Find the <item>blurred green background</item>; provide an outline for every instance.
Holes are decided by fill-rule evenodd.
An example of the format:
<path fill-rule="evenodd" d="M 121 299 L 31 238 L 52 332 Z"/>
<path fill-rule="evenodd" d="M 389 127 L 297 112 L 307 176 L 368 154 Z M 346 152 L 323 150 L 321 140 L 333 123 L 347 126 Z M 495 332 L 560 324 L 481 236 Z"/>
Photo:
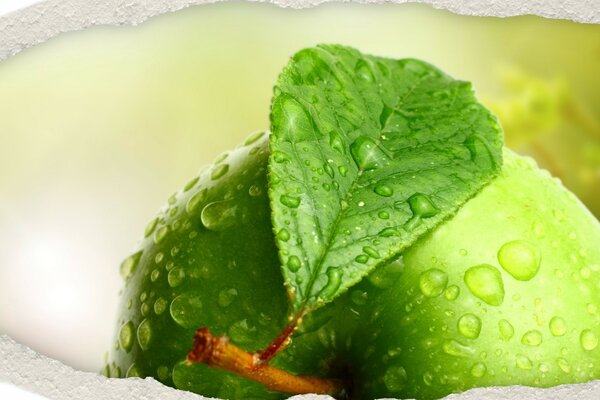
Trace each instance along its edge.
<path fill-rule="evenodd" d="M 137 27 L 99 27 L 60 36 L 0 63 L 0 329 L 23 343 L 81 369 L 98 371 L 112 337 L 119 286 L 118 264 L 132 250 L 145 225 L 168 196 L 218 154 L 236 145 L 250 132 L 267 128 L 272 85 L 291 54 L 302 48 L 324 42 L 351 45 L 365 52 L 397 58 L 416 57 L 429 61 L 456 77 L 474 82 L 480 98 L 498 114 L 505 129 L 508 146 L 531 155 L 574 190 L 595 214 L 600 216 L 600 27 L 532 17 L 501 19 L 458 16 L 422 5 L 383 5 L 329 4 L 306 10 L 283 9 L 267 4 L 233 2 L 195 7 L 155 18 Z"/>

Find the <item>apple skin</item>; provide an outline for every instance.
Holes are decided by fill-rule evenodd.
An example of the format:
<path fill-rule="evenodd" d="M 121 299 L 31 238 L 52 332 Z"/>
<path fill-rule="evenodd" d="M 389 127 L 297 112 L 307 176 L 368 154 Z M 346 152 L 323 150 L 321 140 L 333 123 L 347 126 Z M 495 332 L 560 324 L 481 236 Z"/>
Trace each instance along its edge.
<path fill-rule="evenodd" d="M 290 344 L 271 363 L 290 372 L 346 379 L 356 400 L 390 397 L 432 399 L 474 387 L 520 385 L 545 387 L 600 378 L 600 310 L 600 227 L 597 220 L 559 182 L 537 168 L 533 162 L 507 151 L 502 174 L 459 210 L 458 214 L 416 243 L 396 261 L 380 267 L 332 303 L 306 316 Z M 174 195 L 148 227 L 137 252 L 121 265 L 125 280 L 114 347 L 104 373 L 113 377 L 151 376 L 168 385 L 208 396 L 229 399 L 279 399 L 289 397 L 234 375 L 199 364 L 190 365 L 185 362 L 196 328 L 205 326 L 215 333 L 227 335 L 233 343 L 250 351 L 264 348 L 285 327 L 288 303 L 270 219 L 266 174 L 268 137 L 256 135 Z"/>

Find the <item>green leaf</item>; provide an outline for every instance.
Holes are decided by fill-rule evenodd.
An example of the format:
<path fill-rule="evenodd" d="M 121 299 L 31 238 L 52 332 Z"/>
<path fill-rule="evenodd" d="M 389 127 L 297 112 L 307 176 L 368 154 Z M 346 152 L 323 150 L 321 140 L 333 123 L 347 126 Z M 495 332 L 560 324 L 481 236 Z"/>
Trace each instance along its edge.
<path fill-rule="evenodd" d="M 427 63 L 412 59 L 395 60 L 365 55 L 353 49 L 341 46 L 324 45 L 299 51 L 291 60 L 279 77 L 272 105 L 271 119 L 270 194 L 274 226 L 286 285 L 292 301 L 293 312 L 298 315 L 315 309 L 340 295 L 378 265 L 395 257 L 422 235 L 449 217 L 498 173 L 501 163 L 502 133 L 496 118 L 476 100 L 470 83 L 453 79 Z"/>

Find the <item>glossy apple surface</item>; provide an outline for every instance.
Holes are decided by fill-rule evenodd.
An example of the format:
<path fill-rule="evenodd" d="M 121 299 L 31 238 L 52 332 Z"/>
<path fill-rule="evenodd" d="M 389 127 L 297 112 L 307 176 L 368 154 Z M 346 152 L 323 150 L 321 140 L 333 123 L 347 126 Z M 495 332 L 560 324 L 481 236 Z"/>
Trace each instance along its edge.
<path fill-rule="evenodd" d="M 597 220 L 562 185 L 526 159 L 507 152 L 502 174 L 458 211 L 457 215 L 423 238 L 395 262 L 382 266 L 340 298 L 306 317 L 290 346 L 273 360 L 272 364 L 294 373 L 338 377 L 345 380 L 357 400 L 390 397 L 431 399 L 474 387 L 504 385 L 552 386 L 563 383 L 583 382 L 600 377 L 600 310 L 600 228 Z M 277 399 L 289 396 L 268 391 L 261 386 L 225 372 L 185 361 L 196 328 L 206 326 L 216 334 L 226 334 L 234 344 L 251 351 L 264 348 L 285 326 L 288 305 L 270 221 L 266 174 L 267 135 L 255 135 L 172 196 L 157 218 L 149 223 L 138 251 L 124 262 L 120 270 L 125 279 L 115 343 L 104 373 L 113 377 L 152 376 L 168 385 L 209 396 L 231 399 Z"/>

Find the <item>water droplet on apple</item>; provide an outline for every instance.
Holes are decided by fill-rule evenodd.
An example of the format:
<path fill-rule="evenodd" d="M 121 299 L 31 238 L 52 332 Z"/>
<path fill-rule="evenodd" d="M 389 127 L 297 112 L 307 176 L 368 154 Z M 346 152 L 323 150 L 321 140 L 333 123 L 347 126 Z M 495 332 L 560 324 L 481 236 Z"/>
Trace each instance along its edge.
<path fill-rule="evenodd" d="M 155 301 L 154 306 L 154 311 L 156 315 L 161 315 L 166 309 L 168 304 L 166 300 L 164 298 L 160 297 Z"/>
<path fill-rule="evenodd" d="M 551 319 L 551 320 L 549 324 L 550 332 L 551 332 L 553 336 L 562 336 L 566 334 L 567 330 L 566 322 L 561 318 L 556 316 Z"/>
<path fill-rule="evenodd" d="M 514 328 L 512 324 L 508 321 L 505 319 L 501 319 L 498 324 L 499 330 L 501 334 L 503 339 L 507 341 L 511 339 L 514 335 Z"/>
<path fill-rule="evenodd" d="M 450 301 L 457 299 L 460 293 L 460 289 L 457 285 L 454 285 L 450 286 L 446 289 L 444 294 L 446 299 Z"/>
<path fill-rule="evenodd" d="M 567 374 L 571 372 L 571 367 L 568 361 L 565 359 L 561 357 L 560 357 L 556 359 L 557 364 L 562 371 Z"/>
<path fill-rule="evenodd" d="M 126 352 L 130 352 L 132 348 L 133 344 L 134 332 L 134 325 L 132 321 L 128 321 L 128 322 L 122 325 L 119 332 L 119 341 L 120 345 Z"/>
<path fill-rule="evenodd" d="M 197 192 L 189 198 L 186 205 L 186 209 L 187 213 L 191 214 L 198 206 L 206 200 L 208 191 L 206 188 Z"/>
<path fill-rule="evenodd" d="M 229 306 L 233 303 L 236 298 L 238 294 L 238 292 L 235 288 L 231 288 L 229 289 L 224 289 L 219 292 L 218 297 L 218 304 L 219 306 L 224 308 Z"/>
<path fill-rule="evenodd" d="M 176 287 L 180 285 L 185 277 L 185 272 L 182 268 L 178 267 L 176 267 L 170 271 L 167 278 L 169 286 L 172 287 Z"/>
<path fill-rule="evenodd" d="M 168 226 L 163 226 L 156 230 L 156 231 L 154 235 L 154 243 L 156 244 L 160 244 L 160 242 L 162 242 L 167 235 L 169 230 Z"/>
<path fill-rule="evenodd" d="M 132 378 L 141 377 L 141 374 L 138 369 L 135 363 L 133 363 L 129 368 L 126 373 L 126 377 L 128 378 Z"/>
<path fill-rule="evenodd" d="M 290 208 L 298 208 L 301 203 L 301 198 L 299 197 L 288 195 L 281 195 L 280 200 L 281 203 L 286 206 Z"/>
<path fill-rule="evenodd" d="M 386 185 L 382 184 L 378 185 L 374 188 L 374 192 L 379 195 L 383 197 L 390 197 L 392 196 L 394 192 L 392 188 Z"/>
<path fill-rule="evenodd" d="M 299 271 L 302 266 L 302 264 L 300 260 L 297 256 L 293 255 L 291 256 L 290 256 L 287 263 L 287 267 L 291 272 L 295 272 Z"/>
<path fill-rule="evenodd" d="M 252 134 L 247 137 L 244 143 L 244 146 L 248 146 L 255 143 L 256 142 L 261 138 L 264 136 L 265 132 L 257 132 Z"/>
<path fill-rule="evenodd" d="M 225 175 L 229 170 L 229 165 L 227 164 L 221 164 L 219 165 L 218 165 L 212 170 L 211 175 L 211 179 L 213 180 L 217 180 Z"/>
<path fill-rule="evenodd" d="M 251 185 L 249 189 L 248 190 L 249 195 L 252 197 L 257 197 L 261 195 L 262 194 L 262 190 L 260 186 L 258 185 Z"/>
<path fill-rule="evenodd" d="M 484 364 L 480 362 L 474 365 L 471 369 L 471 374 L 473 377 L 480 378 L 484 376 L 487 372 L 487 368 L 485 364 Z"/>
<path fill-rule="evenodd" d="M 199 180 L 199 177 L 195 177 L 186 184 L 183 189 L 184 192 L 187 192 L 193 188 Z"/>
<path fill-rule="evenodd" d="M 120 273 L 123 279 L 128 279 L 136 270 L 142 255 L 144 251 L 138 251 L 124 260 L 120 266 Z"/>
<path fill-rule="evenodd" d="M 501 305 L 503 302 L 505 294 L 503 281 L 500 272 L 493 266 L 487 264 L 483 264 L 471 268 L 467 270 L 464 276 L 464 280 L 467 286 L 473 295 L 490 305 L 497 306 Z"/>
<path fill-rule="evenodd" d="M 238 206 L 231 200 L 223 200 L 210 203 L 203 208 L 201 215 L 201 222 L 208 230 L 215 231 L 222 231 L 232 226 L 236 223 Z"/>
<path fill-rule="evenodd" d="M 170 313 L 173 320 L 179 325 L 185 328 L 193 328 L 197 324 L 198 316 L 200 316 L 202 312 L 202 302 L 199 296 L 192 294 L 185 293 L 178 296 L 171 302 L 170 309 Z"/>
<path fill-rule="evenodd" d="M 530 370 L 533 368 L 533 364 L 531 360 L 526 356 L 521 354 L 518 354 L 515 361 L 518 368 L 525 370 Z"/>
<path fill-rule="evenodd" d="M 164 382 L 169 378 L 170 372 L 168 367 L 163 365 L 164 366 L 160 366 L 157 370 L 157 375 L 160 381 Z"/>
<path fill-rule="evenodd" d="M 149 222 L 145 229 L 144 236 L 146 238 L 150 236 L 154 231 L 157 225 L 159 220 L 158 217 L 156 217 Z"/>
<path fill-rule="evenodd" d="M 430 218 L 438 214 L 440 211 L 435 205 L 429 196 L 421 193 L 416 193 L 411 196 L 408 200 L 409 206 L 412 212 L 415 217 L 426 218 Z"/>
<path fill-rule="evenodd" d="M 141 308 L 140 306 L 140 311 L 142 316 L 145 317 L 150 313 L 150 308 L 149 304 L 145 303 L 142 303 Z"/>
<path fill-rule="evenodd" d="M 521 339 L 521 343 L 525 345 L 535 347 L 539 346 L 542 342 L 543 338 L 542 339 L 542 334 L 537 330 L 532 330 L 527 332 L 523 335 Z"/>
<path fill-rule="evenodd" d="M 598 345 L 598 338 L 596 334 L 592 331 L 588 329 L 586 329 L 581 332 L 580 338 L 580 342 L 583 349 L 587 351 L 591 351 L 595 349 Z"/>
<path fill-rule="evenodd" d="M 481 320 L 474 314 L 469 313 L 465 314 L 459 319 L 457 324 L 459 332 L 466 338 L 475 339 L 479 337 L 481 330 Z"/>
<path fill-rule="evenodd" d="M 421 274 L 419 280 L 419 287 L 422 293 L 427 297 L 431 298 L 439 296 L 446 288 L 448 281 L 448 277 L 446 273 L 438 269 L 433 268 L 426 271 Z"/>
<path fill-rule="evenodd" d="M 398 392 L 405 388 L 408 379 L 406 370 L 401 366 L 399 365 L 389 366 L 384 375 L 384 383 L 387 389 L 391 392 Z"/>
<path fill-rule="evenodd" d="M 243 319 L 233 323 L 228 330 L 228 336 L 237 344 L 243 345 L 253 341 L 257 331 L 257 328 L 250 323 L 249 323 L 247 319 Z"/>
<path fill-rule="evenodd" d="M 459 342 L 455 340 L 446 340 L 442 346 L 443 351 L 447 354 L 452 356 L 461 357 L 466 357 L 475 353 L 474 349 Z"/>
<path fill-rule="evenodd" d="M 152 337 L 152 328 L 149 320 L 145 319 L 138 325 L 137 333 L 137 337 L 141 350 L 145 351 L 149 348 Z"/>
<path fill-rule="evenodd" d="M 541 258 L 538 248 L 532 243 L 522 240 L 516 240 L 504 244 L 500 249 L 497 256 L 499 262 L 503 269 L 516 279 L 522 281 L 527 281 L 536 276 L 540 268 Z"/>
<path fill-rule="evenodd" d="M 428 386 L 432 386 L 434 377 L 432 373 L 428 372 L 426 372 L 423 376 L 423 382 Z"/>
<path fill-rule="evenodd" d="M 386 165 L 389 161 L 387 156 L 384 152 L 374 140 L 367 136 L 361 136 L 352 143 L 350 147 L 350 151 L 353 159 L 359 168 L 366 171 L 376 169 Z"/>
<path fill-rule="evenodd" d="M 158 279 L 160 275 L 160 271 L 158 269 L 154 269 L 156 270 L 153 270 L 150 276 L 152 282 L 154 282 Z"/>

